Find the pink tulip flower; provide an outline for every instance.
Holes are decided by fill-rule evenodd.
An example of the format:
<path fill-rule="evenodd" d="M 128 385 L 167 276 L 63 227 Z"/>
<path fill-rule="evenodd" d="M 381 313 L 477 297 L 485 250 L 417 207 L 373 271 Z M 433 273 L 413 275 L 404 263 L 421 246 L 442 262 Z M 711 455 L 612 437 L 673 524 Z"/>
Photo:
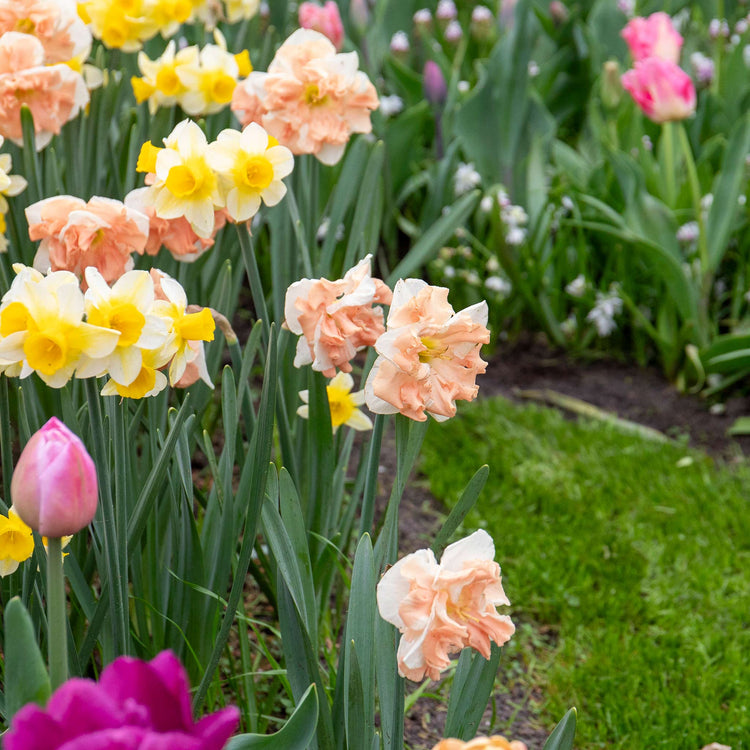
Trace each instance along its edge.
<path fill-rule="evenodd" d="M 633 18 L 625 27 L 621 33 L 626 42 L 635 61 L 638 62 L 650 57 L 657 57 L 675 64 L 679 62 L 683 38 L 676 30 L 669 15 L 663 11 L 652 14 L 646 18 L 640 17 Z"/>
<path fill-rule="evenodd" d="M 696 106 L 696 92 L 692 79 L 676 64 L 657 57 L 651 57 L 635 63 L 635 67 L 624 74 L 621 79 L 623 87 L 630 93 L 636 103 L 651 120 L 658 123 L 682 120 L 693 114 Z"/>
<path fill-rule="evenodd" d="M 74 534 L 90 523 L 95 515 L 98 499 L 98 486 L 95 466 L 82 441 L 54 416 L 33 435 L 23 450 L 13 473 L 10 492 L 15 511 L 26 524 L 44 536 L 56 538 Z"/>
<path fill-rule="evenodd" d="M 322 7 L 314 2 L 304 2 L 299 5 L 298 18 L 300 27 L 317 31 L 327 37 L 334 45 L 338 53 L 342 50 L 344 39 L 344 30 L 338 6 L 334 0 L 328 0 Z"/>

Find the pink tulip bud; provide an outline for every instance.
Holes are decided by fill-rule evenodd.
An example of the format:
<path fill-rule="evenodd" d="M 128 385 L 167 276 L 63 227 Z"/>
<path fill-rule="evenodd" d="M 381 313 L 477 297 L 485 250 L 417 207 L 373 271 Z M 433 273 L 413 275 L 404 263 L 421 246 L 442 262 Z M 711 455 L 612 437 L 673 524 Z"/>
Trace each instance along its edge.
<path fill-rule="evenodd" d="M 657 57 L 652 57 L 636 63 L 634 69 L 628 71 L 621 77 L 622 84 L 645 114 L 654 122 L 660 123 L 685 119 L 695 111 L 696 103 L 696 93 L 692 79 L 678 65 Z"/>
<path fill-rule="evenodd" d="M 445 101 L 447 97 L 447 86 L 443 75 L 438 65 L 433 60 L 428 60 L 425 64 L 423 74 L 423 86 L 425 98 L 433 105 L 442 105 Z"/>
<path fill-rule="evenodd" d="M 648 18 L 639 17 L 633 18 L 625 27 L 621 33 L 629 48 L 635 62 L 654 56 L 662 58 L 676 64 L 679 62 L 683 38 L 675 28 L 669 15 L 663 12 L 652 13 Z"/>
<path fill-rule="evenodd" d="M 337 51 L 342 50 L 344 39 L 344 30 L 338 7 L 334 0 L 328 0 L 322 7 L 313 2 L 304 2 L 299 6 L 298 15 L 299 24 L 303 28 L 315 30 L 326 36 L 334 45 Z"/>
<path fill-rule="evenodd" d="M 10 494 L 16 512 L 26 524 L 44 536 L 58 538 L 76 533 L 91 522 L 97 508 L 98 490 L 95 466 L 82 441 L 54 416 L 31 437 L 21 454 L 12 477 Z"/>

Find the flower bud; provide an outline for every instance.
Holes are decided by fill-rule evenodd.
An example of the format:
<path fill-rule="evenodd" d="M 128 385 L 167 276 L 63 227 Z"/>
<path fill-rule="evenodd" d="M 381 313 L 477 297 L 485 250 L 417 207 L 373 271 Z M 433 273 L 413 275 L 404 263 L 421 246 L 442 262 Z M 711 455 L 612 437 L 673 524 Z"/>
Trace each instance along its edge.
<path fill-rule="evenodd" d="M 444 35 L 446 42 L 452 45 L 458 44 L 461 40 L 463 36 L 463 29 L 458 21 L 451 21 L 445 29 Z"/>
<path fill-rule="evenodd" d="M 570 14 L 566 6 L 559 0 L 553 0 L 550 3 L 549 10 L 550 16 L 555 25 L 560 26 L 564 24 L 569 18 Z"/>
<path fill-rule="evenodd" d="M 436 10 L 435 16 L 441 28 L 445 29 L 446 26 L 452 21 L 456 20 L 458 15 L 456 6 L 453 0 L 440 0 Z"/>
<path fill-rule="evenodd" d="M 402 31 L 398 31 L 393 34 L 390 43 L 390 51 L 394 56 L 402 58 L 408 56 L 410 49 L 410 44 L 408 35 Z"/>
<path fill-rule="evenodd" d="M 423 74 L 423 87 L 425 98 L 434 106 L 439 106 L 443 104 L 447 97 L 447 87 L 445 79 L 438 65 L 433 60 L 428 60 L 425 64 Z"/>
<path fill-rule="evenodd" d="M 430 10 L 426 8 L 423 8 L 416 11 L 413 16 L 414 29 L 419 33 L 431 31 L 432 25 L 432 14 Z"/>
<path fill-rule="evenodd" d="M 31 437 L 21 454 L 12 477 L 10 494 L 15 509 L 21 519 L 29 526 L 44 536 L 58 538 L 76 533 L 92 521 L 97 507 L 98 491 L 95 466 L 82 441 L 54 416 Z"/>
<path fill-rule="evenodd" d="M 609 60 L 603 64 L 603 73 L 600 85 L 600 95 L 603 106 L 608 109 L 616 109 L 622 100 L 623 88 L 621 81 L 621 70 L 618 62 L 614 60 Z"/>
<path fill-rule="evenodd" d="M 489 39 L 492 36 L 495 24 L 495 18 L 491 10 L 483 5 L 476 5 L 472 11 L 471 17 L 470 32 L 473 38 L 481 41 Z"/>

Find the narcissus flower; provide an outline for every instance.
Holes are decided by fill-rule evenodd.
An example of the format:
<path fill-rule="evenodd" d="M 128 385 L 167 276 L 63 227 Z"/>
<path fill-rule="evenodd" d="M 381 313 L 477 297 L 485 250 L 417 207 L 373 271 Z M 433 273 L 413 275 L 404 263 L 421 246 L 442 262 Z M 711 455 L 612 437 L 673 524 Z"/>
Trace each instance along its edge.
<path fill-rule="evenodd" d="M 491 641 L 502 646 L 513 635 L 515 628 L 509 617 L 497 613 L 496 606 L 510 604 L 501 585 L 500 566 L 494 561 L 494 543 L 487 532 L 480 530 L 446 548 L 438 565 L 432 550 L 424 549 L 407 555 L 386 571 L 377 586 L 377 602 L 381 617 L 396 626 L 402 634 L 397 654 L 399 674 L 416 682 L 426 677 L 437 680 L 450 663 L 450 654 L 468 646 L 477 650 L 488 660 L 491 652 Z"/>
<path fill-rule="evenodd" d="M 143 42 L 155 36 L 159 30 L 158 18 L 149 14 L 148 0 L 86 0 L 78 3 L 79 14 L 88 25 L 94 36 L 102 41 L 105 46 L 131 52 L 139 50 Z"/>
<path fill-rule="evenodd" d="M 49 64 L 66 62 L 88 51 L 91 45 L 91 33 L 78 15 L 75 0 L 0 0 L 0 35 L 10 31 L 20 32 L 36 37 L 41 43 L 44 49 L 44 63 Z"/>
<path fill-rule="evenodd" d="M 621 33 L 629 48 L 634 61 L 641 61 L 651 57 L 657 57 L 675 64 L 679 62 L 683 38 L 675 28 L 669 15 L 664 12 L 656 12 L 647 17 L 637 17 L 630 20 Z"/>
<path fill-rule="evenodd" d="M 696 91 L 692 80 L 689 75 L 673 62 L 656 57 L 651 57 L 635 63 L 634 69 L 628 70 L 621 78 L 623 87 L 630 93 L 636 103 L 648 118 L 657 123 L 682 120 L 693 114 L 696 107 Z"/>
<path fill-rule="evenodd" d="M 155 60 L 151 60 L 144 51 L 139 52 L 137 60 L 142 77 L 133 77 L 131 81 L 136 100 L 139 104 L 147 100 L 149 109 L 152 115 L 161 107 L 173 106 L 179 102 L 181 96 L 186 93 L 186 88 L 181 81 L 178 73 L 180 69 L 187 67 L 197 67 L 199 54 L 197 47 L 192 46 L 176 51 L 176 46 L 173 39 L 167 46 L 163 54 Z"/>
<path fill-rule="evenodd" d="M 169 368 L 169 381 L 174 386 L 183 376 L 188 363 L 193 361 L 200 355 L 200 349 L 193 344 L 197 342 L 214 340 L 215 323 L 209 308 L 203 308 L 196 312 L 187 312 L 187 298 L 184 290 L 180 284 L 166 274 L 152 269 L 152 276 L 159 287 L 154 289 L 157 298 L 152 307 L 152 313 L 168 322 L 170 330 L 169 350 L 171 354 L 171 360 Z"/>
<path fill-rule="evenodd" d="M 113 352 L 121 332 L 83 322 L 84 298 L 75 275 L 65 271 L 54 272 L 45 277 L 24 267 L 19 267 L 17 276 L 0 304 L 0 366 L 21 364 L 20 377 L 25 378 L 35 371 L 50 387 L 59 388 L 64 386 L 73 375 L 83 355 L 93 359 L 105 357 Z"/>
<path fill-rule="evenodd" d="M 215 224 L 215 210 L 225 207 L 224 197 L 220 189 L 218 176 L 208 160 L 208 144 L 204 133 L 196 123 L 189 120 L 182 120 L 164 140 L 165 148 L 157 148 L 148 142 L 143 146 L 137 169 L 153 175 L 149 198 L 153 203 L 156 215 L 161 218 L 172 219 L 184 216 L 195 233 L 202 238 L 211 238 Z"/>
<path fill-rule="evenodd" d="M 341 425 L 346 425 L 358 431 L 372 429 L 372 422 L 358 407 L 364 405 L 364 391 L 351 392 L 355 382 L 349 373 L 340 372 L 331 380 L 326 387 L 332 426 L 334 434 Z M 304 404 L 297 409 L 297 414 L 304 419 L 309 419 L 309 390 L 302 390 L 299 394 Z"/>
<path fill-rule="evenodd" d="M 31 557 L 34 550 L 34 544 L 32 530 L 18 515 L 13 507 L 10 507 L 7 517 L 0 514 L 0 578 L 12 574 L 18 567 L 20 563 Z"/>
<path fill-rule="evenodd" d="M 115 348 L 107 357 L 95 358 L 84 357 L 77 370 L 78 378 L 97 377 L 107 374 L 120 385 L 130 386 L 142 371 L 144 350 L 156 350 L 167 345 L 169 325 L 164 319 L 151 313 L 151 309 L 155 299 L 153 279 L 147 271 L 135 270 L 124 274 L 110 287 L 100 273 L 93 267 L 88 267 L 84 273 L 88 288 L 85 294 L 85 307 L 87 320 L 90 324 L 119 331 L 120 335 Z"/>
<path fill-rule="evenodd" d="M 275 206 L 288 191 L 282 179 L 291 173 L 294 163 L 290 150 L 271 139 L 260 125 L 252 123 L 241 132 L 227 128 L 220 132 L 215 142 L 208 146 L 211 164 L 219 172 L 226 191 L 226 211 L 234 221 L 241 222 L 252 218 L 260 208 L 261 200 L 268 206 Z"/>
<path fill-rule="evenodd" d="M 48 537 L 59 538 L 76 533 L 90 523 L 95 515 L 98 499 L 98 486 L 95 466 L 82 441 L 64 424 L 54 417 L 33 435 L 22 451 L 11 479 L 11 496 L 14 508 L 21 519 L 33 529 Z"/>
<path fill-rule="evenodd" d="M 253 17 L 258 13 L 261 4 L 260 0 L 224 0 L 225 14 L 227 21 L 232 24 L 240 21 L 249 19 Z"/>
<path fill-rule="evenodd" d="M 10 174 L 12 167 L 12 157 L 7 152 L 0 155 L 0 215 L 6 213 L 9 208 L 6 197 L 13 197 L 21 193 L 27 187 L 27 182 L 24 177 Z M 5 139 L 0 135 L 0 146 L 1 148 Z M 0 233 L 5 231 L 4 225 Z"/>
<path fill-rule="evenodd" d="M 192 715 L 190 690 L 187 676 L 177 657 L 171 651 L 164 651 L 149 662 L 121 656 L 103 670 L 98 684 L 88 679 L 74 678 L 67 681 L 52 695 L 45 709 L 31 702 L 17 713 L 3 739 L 5 750 L 61 750 L 73 747 L 109 748 L 179 748 L 183 750 L 221 750 L 239 725 L 239 711 L 234 707 L 226 707 L 195 722 Z"/>
<path fill-rule="evenodd" d="M 387 322 L 387 331 L 374 343 L 378 355 L 365 385 L 366 403 L 372 412 L 387 414 L 399 412 L 413 420 L 424 421 L 428 412 L 440 422 L 456 414 L 456 400 L 473 400 L 477 393 L 476 376 L 486 371 L 486 363 L 480 357 L 481 345 L 489 343 L 489 332 L 486 326 L 488 311 L 484 301 L 456 313 L 448 301 L 448 288 L 430 286 L 419 279 L 402 279 L 396 284 Z"/>
<path fill-rule="evenodd" d="M 297 368 L 311 363 L 313 369 L 321 372 L 327 377 L 334 377 L 337 368 L 345 372 L 352 372 L 350 360 L 364 347 L 373 345 L 384 330 L 382 308 L 373 305 L 391 303 L 391 290 L 381 280 L 371 278 L 369 254 L 339 280 L 317 279 L 303 279 L 291 285 L 287 291 L 285 301 L 285 326 L 299 337 L 294 364 Z"/>
<path fill-rule="evenodd" d="M 489 737 L 477 737 L 467 742 L 451 738 L 441 740 L 432 750 L 527 750 L 527 744 L 517 740 L 508 741 L 505 737 L 498 735 L 494 735 Z"/>
<path fill-rule="evenodd" d="M 83 76 L 63 63 L 45 65 L 45 51 L 41 41 L 33 35 L 12 31 L 0 35 L 0 134 L 22 147 L 23 141 L 21 118 L 21 108 L 27 105 L 33 116 L 35 131 L 35 147 L 37 151 L 43 149 L 68 121 L 74 118 L 89 101 L 89 94 Z"/>
<path fill-rule="evenodd" d="M 67 270 L 82 278 L 87 267 L 95 267 L 108 283 L 114 281 L 133 267 L 132 253 L 143 253 L 149 233 L 148 218 L 140 212 L 126 206 L 120 201 L 94 195 L 88 202 L 71 196 L 63 195 L 45 199 L 29 206 L 25 211 L 29 227 L 29 239 L 42 240 L 33 264 L 41 272 Z"/>
<path fill-rule="evenodd" d="M 334 46 L 323 34 L 307 29 L 299 29 L 292 34 L 278 50 L 266 73 L 252 72 L 235 90 L 232 107 L 243 125 L 258 121 L 273 137 L 295 154 L 312 153 L 324 164 L 335 164 L 341 157 L 352 133 L 369 133 L 371 129 L 370 113 L 378 107 L 378 98 L 374 87 L 365 74 L 358 70 L 359 59 L 355 52 L 337 54 Z"/>

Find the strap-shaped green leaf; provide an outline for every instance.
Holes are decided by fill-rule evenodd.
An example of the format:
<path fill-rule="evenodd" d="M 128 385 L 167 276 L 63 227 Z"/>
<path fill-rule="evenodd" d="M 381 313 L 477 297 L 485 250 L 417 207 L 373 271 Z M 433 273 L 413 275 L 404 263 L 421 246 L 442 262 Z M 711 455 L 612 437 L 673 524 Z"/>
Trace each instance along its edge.
<path fill-rule="evenodd" d="M 226 750 L 292 750 L 306 750 L 315 732 L 318 714 L 318 701 L 315 685 L 311 684 L 302 697 L 293 714 L 281 730 L 271 735 L 246 734 L 235 736 L 228 744 Z"/>
<path fill-rule="evenodd" d="M 34 628 L 30 615 L 19 598 L 14 596 L 6 606 L 4 619 L 5 635 L 5 714 L 8 722 L 18 710 L 28 703 L 34 702 L 44 706 L 50 694 L 50 682 L 41 653 L 36 640 Z"/>
<path fill-rule="evenodd" d="M 576 709 L 571 707 L 552 733 L 545 744 L 543 750 L 572 750 L 575 736 L 576 720 Z"/>

